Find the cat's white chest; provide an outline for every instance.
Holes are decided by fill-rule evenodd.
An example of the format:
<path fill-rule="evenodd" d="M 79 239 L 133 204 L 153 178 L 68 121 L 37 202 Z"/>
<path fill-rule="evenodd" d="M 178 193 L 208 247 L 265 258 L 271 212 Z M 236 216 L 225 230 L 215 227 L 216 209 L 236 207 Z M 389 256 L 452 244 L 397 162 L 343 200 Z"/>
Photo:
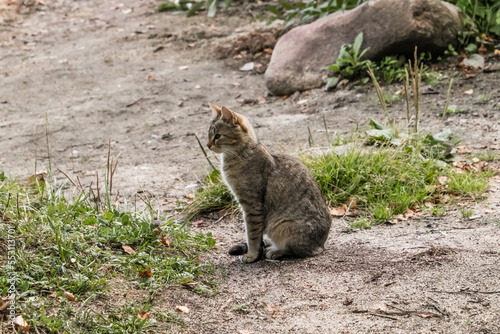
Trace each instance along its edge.
<path fill-rule="evenodd" d="M 223 152 L 221 155 L 221 174 L 225 184 L 226 184 L 233 195 L 236 199 L 237 201 L 238 199 L 233 189 L 232 188 L 225 171 L 224 170 L 224 159 L 225 155 Z"/>

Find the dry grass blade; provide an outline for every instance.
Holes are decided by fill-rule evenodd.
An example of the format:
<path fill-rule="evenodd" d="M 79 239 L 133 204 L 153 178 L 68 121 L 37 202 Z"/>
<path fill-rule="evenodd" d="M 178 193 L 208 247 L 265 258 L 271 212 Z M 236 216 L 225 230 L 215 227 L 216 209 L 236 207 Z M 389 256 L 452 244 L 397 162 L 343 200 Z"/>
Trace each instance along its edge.
<path fill-rule="evenodd" d="M 57 170 L 62 173 L 74 186 L 80 190 L 81 190 L 83 189 L 79 187 L 79 184 L 78 186 L 74 180 L 72 180 L 72 178 L 70 176 L 60 169 Z"/>
<path fill-rule="evenodd" d="M 417 47 L 415 47 L 414 55 L 414 59 L 413 70 L 412 65 L 410 59 L 409 62 L 412 80 L 412 85 L 414 104 L 415 112 L 415 116 L 414 133 L 418 133 L 419 129 L 420 111 L 419 99 L 420 79 L 421 79 L 418 64 Z"/>
<path fill-rule="evenodd" d="M 380 87 L 372 70 L 369 64 L 367 64 L 368 68 L 368 70 L 367 71 L 372 80 L 376 90 L 379 101 L 383 108 L 389 123 L 394 125 L 394 122 L 389 113 Z"/>
<path fill-rule="evenodd" d="M 409 94 L 409 76 L 408 71 L 405 67 L 404 91 L 405 93 L 406 110 L 407 126 L 408 131 L 409 133 L 410 125 L 410 113 Z"/>
<path fill-rule="evenodd" d="M 450 79 L 449 86 L 448 88 L 446 101 L 445 106 L 442 115 L 443 119 L 444 118 L 447 112 L 449 105 L 451 90 L 452 85 L 453 83 L 453 79 Z"/>

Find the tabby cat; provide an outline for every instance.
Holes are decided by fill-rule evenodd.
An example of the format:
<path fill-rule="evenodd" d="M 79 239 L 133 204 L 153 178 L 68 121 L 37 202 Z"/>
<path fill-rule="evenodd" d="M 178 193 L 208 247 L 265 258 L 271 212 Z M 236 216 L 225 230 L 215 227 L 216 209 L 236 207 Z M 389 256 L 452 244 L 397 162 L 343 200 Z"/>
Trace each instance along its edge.
<path fill-rule="evenodd" d="M 245 223 L 247 242 L 232 247 L 228 253 L 232 255 L 242 255 L 243 263 L 251 263 L 263 256 L 267 259 L 275 260 L 284 257 L 310 257 L 322 253 L 330 229 L 331 221 L 328 209 L 320 190 L 310 171 L 298 159 L 285 155 L 273 155 L 259 142 L 251 125 L 245 117 L 224 107 L 219 107 L 210 103 L 215 116 L 210 125 L 207 147 L 214 152 L 221 154 L 221 165 L 223 179 L 241 206 Z M 264 242 L 264 235 L 268 236 Z"/>

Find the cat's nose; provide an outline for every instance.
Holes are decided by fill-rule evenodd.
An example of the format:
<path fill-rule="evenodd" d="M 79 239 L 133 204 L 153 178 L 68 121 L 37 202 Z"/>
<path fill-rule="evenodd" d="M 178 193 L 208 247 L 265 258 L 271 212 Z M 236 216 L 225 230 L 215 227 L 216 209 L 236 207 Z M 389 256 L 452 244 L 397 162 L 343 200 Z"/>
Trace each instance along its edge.
<path fill-rule="evenodd" d="M 207 143 L 207 147 L 210 149 L 212 147 L 212 143 L 210 141 Z"/>

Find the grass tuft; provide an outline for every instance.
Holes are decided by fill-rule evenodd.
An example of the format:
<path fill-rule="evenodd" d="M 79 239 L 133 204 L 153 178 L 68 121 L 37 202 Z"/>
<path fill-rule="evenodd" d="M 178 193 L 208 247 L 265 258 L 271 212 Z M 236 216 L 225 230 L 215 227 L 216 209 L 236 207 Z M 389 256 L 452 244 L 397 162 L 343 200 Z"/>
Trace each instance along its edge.
<path fill-rule="evenodd" d="M 149 319 L 142 319 L 137 316 L 139 312 L 148 310 L 153 302 L 141 303 L 135 301 L 129 305 L 117 306 L 115 287 L 109 282 L 120 281 L 119 285 L 127 290 L 135 290 L 144 295 L 153 296 L 165 286 L 190 283 L 194 291 L 206 295 L 217 293 L 217 285 L 211 280 L 215 269 L 213 264 L 200 262 L 199 255 L 213 248 L 215 243 L 210 234 L 192 234 L 185 223 L 163 218 L 157 219 L 148 212 L 127 212 L 111 206 L 109 200 L 97 207 L 90 195 L 82 192 L 72 200 L 65 199 L 61 186 L 57 186 L 46 180 L 35 180 L 26 187 L 19 181 L 6 178 L 2 172 L 0 179 L 0 246 L 0 263 L 8 263 L 8 256 L 15 258 L 15 264 L 0 267 L 0 294 L 12 294 L 10 280 L 16 278 L 15 291 L 17 311 L 33 327 L 44 332 L 58 333 L 69 332 L 116 333 L 157 331 L 162 322 L 183 323 L 167 313 L 159 314 L 156 319 L 154 311 Z M 7 252 L 8 240 L 12 240 L 12 230 L 16 246 Z M 76 301 L 66 300 L 65 293 L 73 294 Z M 127 252 L 125 246 L 134 250 Z M 96 311 L 96 307 L 107 309 Z"/>

